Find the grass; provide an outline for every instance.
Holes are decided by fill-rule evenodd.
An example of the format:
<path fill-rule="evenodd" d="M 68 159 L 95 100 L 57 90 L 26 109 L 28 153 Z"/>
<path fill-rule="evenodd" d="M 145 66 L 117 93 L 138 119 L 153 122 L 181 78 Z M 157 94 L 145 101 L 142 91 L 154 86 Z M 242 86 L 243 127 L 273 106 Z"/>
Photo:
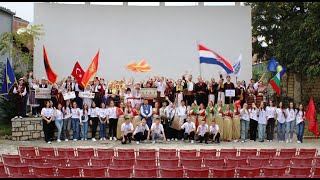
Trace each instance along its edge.
<path fill-rule="evenodd" d="M 307 120 L 305 120 L 305 127 L 304 136 L 314 136 L 314 133 L 308 131 L 308 129 L 309 121 Z M 320 130 L 320 121 L 319 123 L 320 118 L 320 114 L 317 114 L 318 128 L 319 132 Z"/>
<path fill-rule="evenodd" d="M 11 135 L 12 133 L 12 131 L 11 122 L 0 121 L 0 137 L 7 135 Z"/>

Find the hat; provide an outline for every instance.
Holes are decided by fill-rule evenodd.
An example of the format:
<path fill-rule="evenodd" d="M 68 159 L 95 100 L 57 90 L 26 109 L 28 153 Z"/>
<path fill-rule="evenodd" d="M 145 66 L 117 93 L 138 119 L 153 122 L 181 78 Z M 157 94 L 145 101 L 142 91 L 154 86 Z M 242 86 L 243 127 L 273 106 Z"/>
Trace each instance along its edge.
<path fill-rule="evenodd" d="M 45 76 L 44 78 L 43 76 L 41 80 L 46 80 Z"/>
<path fill-rule="evenodd" d="M 21 80 L 25 80 L 22 78 L 20 78 L 19 81 Z"/>
<path fill-rule="evenodd" d="M 125 120 L 127 119 L 131 119 L 130 118 L 129 116 L 125 116 Z"/>
<path fill-rule="evenodd" d="M 155 120 L 159 119 L 160 121 L 160 118 L 158 117 L 156 117 Z"/>

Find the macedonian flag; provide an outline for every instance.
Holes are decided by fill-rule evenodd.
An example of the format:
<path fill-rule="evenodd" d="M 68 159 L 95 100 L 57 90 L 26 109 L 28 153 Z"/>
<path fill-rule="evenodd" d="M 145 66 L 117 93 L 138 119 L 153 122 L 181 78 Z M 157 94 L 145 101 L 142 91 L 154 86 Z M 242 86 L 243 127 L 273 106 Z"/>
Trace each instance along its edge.
<path fill-rule="evenodd" d="M 143 60 L 138 63 L 136 63 L 134 62 L 127 65 L 127 68 L 132 71 L 137 72 L 149 72 L 151 71 L 151 67 L 147 64 L 145 60 Z"/>
<path fill-rule="evenodd" d="M 92 61 L 90 65 L 84 75 L 82 79 L 82 83 L 84 86 L 85 87 L 87 86 L 91 78 L 94 77 L 97 71 L 98 67 L 99 51 L 98 51 L 96 55 Z"/>

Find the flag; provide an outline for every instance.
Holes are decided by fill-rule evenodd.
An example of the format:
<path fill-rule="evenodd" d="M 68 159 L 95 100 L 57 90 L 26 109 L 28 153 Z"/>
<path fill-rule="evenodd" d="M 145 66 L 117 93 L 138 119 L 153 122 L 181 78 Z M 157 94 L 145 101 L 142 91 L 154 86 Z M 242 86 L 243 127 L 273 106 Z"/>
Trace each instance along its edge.
<path fill-rule="evenodd" d="M 50 65 L 49 60 L 47 56 L 46 50 L 44 46 L 43 45 L 44 60 L 44 64 L 46 72 L 48 79 L 48 80 L 51 84 L 55 84 L 57 80 L 57 75 L 52 69 Z"/>
<path fill-rule="evenodd" d="M 280 79 L 283 76 L 286 71 L 286 68 L 283 68 L 279 63 L 274 57 L 271 57 L 268 64 L 267 69 L 272 72 L 278 72 L 276 73 L 280 72 Z"/>
<path fill-rule="evenodd" d="M 280 72 L 278 72 L 270 81 L 269 83 L 273 88 L 276 93 L 277 93 L 278 97 L 280 97 Z"/>
<path fill-rule="evenodd" d="M 147 64 L 145 60 L 143 60 L 138 63 L 136 63 L 134 62 L 127 65 L 127 68 L 132 71 L 137 72 L 149 72 L 151 71 L 151 67 Z"/>
<path fill-rule="evenodd" d="M 309 132 L 313 132 L 315 136 L 318 136 L 319 134 L 318 128 L 318 124 L 316 120 L 316 110 L 313 99 L 311 96 L 305 115 L 305 118 L 309 120 L 309 124 L 308 129 Z"/>
<path fill-rule="evenodd" d="M 243 54 L 240 54 L 237 62 L 233 65 L 234 73 L 236 76 L 240 75 L 240 73 L 239 73 L 241 68 L 240 63 L 241 65 L 242 55 Z"/>
<path fill-rule="evenodd" d="M 233 66 L 225 59 L 215 52 L 207 48 L 202 45 L 198 44 L 198 47 L 200 59 L 200 65 L 201 63 L 212 64 L 216 64 L 220 66 L 229 74 L 234 72 Z"/>
<path fill-rule="evenodd" d="M 14 72 L 11 66 L 9 59 L 7 57 L 7 63 L 5 68 L 4 69 L 4 74 L 3 79 L 1 92 L 1 96 L 8 100 L 8 94 L 15 83 L 17 83 L 14 73 Z"/>
<path fill-rule="evenodd" d="M 94 77 L 98 69 L 98 63 L 99 55 L 99 51 L 98 51 L 91 63 L 84 75 L 82 79 L 82 81 L 81 81 L 85 88 L 87 86 L 91 78 Z"/>
<path fill-rule="evenodd" d="M 84 71 L 78 62 L 75 63 L 75 64 L 71 75 L 76 78 L 80 86 L 84 88 L 83 84 L 82 83 L 82 79 L 85 73 Z"/>

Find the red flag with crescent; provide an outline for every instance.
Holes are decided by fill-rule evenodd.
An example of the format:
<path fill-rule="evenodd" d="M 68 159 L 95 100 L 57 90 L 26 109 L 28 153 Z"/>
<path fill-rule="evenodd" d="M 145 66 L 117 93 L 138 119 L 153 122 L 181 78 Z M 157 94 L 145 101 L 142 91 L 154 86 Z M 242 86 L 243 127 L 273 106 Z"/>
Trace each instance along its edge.
<path fill-rule="evenodd" d="M 83 88 L 85 88 L 83 84 L 82 83 L 82 78 L 83 78 L 85 73 L 84 71 L 78 62 L 75 63 L 75 64 L 71 75 L 77 79 L 79 85 Z"/>

